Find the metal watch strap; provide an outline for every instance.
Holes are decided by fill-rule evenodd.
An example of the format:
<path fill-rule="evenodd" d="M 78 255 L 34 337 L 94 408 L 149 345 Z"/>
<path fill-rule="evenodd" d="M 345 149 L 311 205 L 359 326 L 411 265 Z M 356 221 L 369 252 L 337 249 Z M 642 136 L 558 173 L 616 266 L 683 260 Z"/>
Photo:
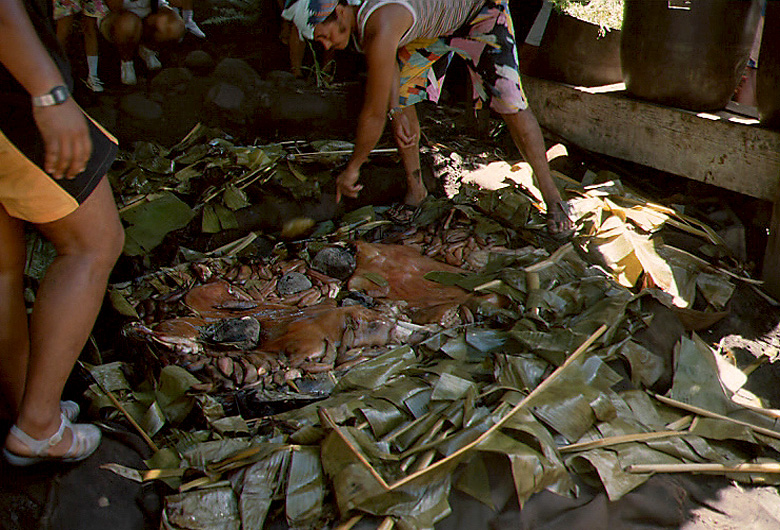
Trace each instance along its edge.
<path fill-rule="evenodd" d="M 392 121 L 396 115 L 402 112 L 403 108 L 399 106 L 397 106 L 392 108 L 388 111 L 387 116 L 388 120 Z"/>
<path fill-rule="evenodd" d="M 63 85 L 57 85 L 49 93 L 39 96 L 32 97 L 32 105 L 36 107 L 44 107 L 58 105 L 64 103 L 68 98 L 70 94 L 68 88 Z"/>

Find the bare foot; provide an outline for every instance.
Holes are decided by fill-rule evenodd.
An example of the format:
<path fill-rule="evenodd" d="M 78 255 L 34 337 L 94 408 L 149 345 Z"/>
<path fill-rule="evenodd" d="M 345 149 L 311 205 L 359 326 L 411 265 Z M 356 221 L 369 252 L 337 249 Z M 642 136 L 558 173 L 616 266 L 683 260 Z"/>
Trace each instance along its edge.
<path fill-rule="evenodd" d="M 427 189 L 424 186 L 420 188 L 409 188 L 404 198 L 404 204 L 412 206 L 419 206 L 425 199 L 428 195 Z"/>
<path fill-rule="evenodd" d="M 571 236 L 574 230 L 574 227 L 564 208 L 562 201 L 557 201 L 549 205 L 546 217 L 546 226 L 549 235 L 556 239 L 565 239 Z"/>

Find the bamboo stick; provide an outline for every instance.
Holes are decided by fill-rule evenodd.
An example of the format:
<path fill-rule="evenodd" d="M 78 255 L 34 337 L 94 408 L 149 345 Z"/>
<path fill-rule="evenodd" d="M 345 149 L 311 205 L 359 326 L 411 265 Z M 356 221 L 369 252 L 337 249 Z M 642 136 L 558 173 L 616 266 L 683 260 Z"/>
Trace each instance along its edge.
<path fill-rule="evenodd" d="M 597 440 L 572 444 L 560 447 L 558 452 L 567 453 L 589 450 L 595 448 L 607 447 L 624 443 L 647 441 L 652 440 L 684 435 L 688 433 L 677 431 L 658 431 L 654 432 L 639 433 L 609 437 Z"/>
<path fill-rule="evenodd" d="M 351 530 L 361 519 L 362 521 L 363 515 L 358 514 L 350 518 L 349 520 L 335 528 L 335 530 Z"/>
<path fill-rule="evenodd" d="M 112 403 L 126 418 L 137 431 L 144 440 L 155 453 L 159 451 L 159 447 L 154 442 L 146 432 L 136 421 L 123 406 L 110 390 L 105 389 L 94 377 L 93 379 L 97 382 L 99 387 L 106 395 L 110 399 Z"/>
<path fill-rule="evenodd" d="M 383 521 L 378 527 L 377 530 L 392 530 L 395 525 L 395 520 L 391 517 L 386 517 Z"/>
<path fill-rule="evenodd" d="M 525 407 L 529 401 L 548 388 L 552 382 L 588 349 L 607 329 L 607 324 L 603 324 L 574 351 L 561 366 L 560 366 L 495 424 L 475 440 L 449 455 L 425 468 L 415 472 L 408 476 L 395 482 L 387 488 L 392 491 L 399 488 L 417 479 L 421 476 L 434 470 L 446 465 L 481 443 L 496 430 L 500 428 L 516 413 Z"/>
<path fill-rule="evenodd" d="M 698 464 L 637 464 L 626 466 L 625 471 L 631 473 L 679 473 L 683 472 L 694 473 L 717 473 L 721 474 L 738 473 L 763 473 L 776 474 L 780 473 L 780 463 L 748 463 L 731 465 L 710 463 Z"/>
<path fill-rule="evenodd" d="M 682 402 L 657 394 L 653 394 L 655 398 L 665 404 L 704 416 L 729 422 L 747 427 L 758 433 L 774 438 L 780 439 L 780 432 L 765 428 L 746 422 L 738 420 L 704 409 Z"/>

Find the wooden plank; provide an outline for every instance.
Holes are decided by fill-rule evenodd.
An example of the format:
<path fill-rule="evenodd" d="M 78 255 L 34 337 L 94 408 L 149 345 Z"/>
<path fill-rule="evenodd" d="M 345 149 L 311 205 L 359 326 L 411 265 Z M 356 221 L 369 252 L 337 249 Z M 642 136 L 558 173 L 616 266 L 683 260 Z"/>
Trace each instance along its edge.
<path fill-rule="evenodd" d="M 718 115 L 686 111 L 632 99 L 619 89 L 602 92 L 524 76 L 523 85 L 531 107 L 542 127 L 570 142 L 588 150 L 637 163 L 765 200 L 776 201 L 780 178 L 780 132 L 758 127 L 755 120 L 723 112 Z"/>
<path fill-rule="evenodd" d="M 771 222 L 769 229 L 769 236 L 764 255 L 762 271 L 762 278 L 764 281 L 764 290 L 776 299 L 780 300 L 780 232 L 780 201 L 776 201 L 773 206 L 773 210 Z"/>

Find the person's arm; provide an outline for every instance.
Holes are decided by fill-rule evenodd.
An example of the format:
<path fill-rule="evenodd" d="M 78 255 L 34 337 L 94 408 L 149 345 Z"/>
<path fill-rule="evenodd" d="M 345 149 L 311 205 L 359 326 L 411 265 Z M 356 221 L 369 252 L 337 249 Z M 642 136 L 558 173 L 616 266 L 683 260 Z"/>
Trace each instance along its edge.
<path fill-rule="evenodd" d="M 396 61 L 397 49 L 401 38 L 411 25 L 412 17 L 407 9 L 397 4 L 389 4 L 378 9 L 372 14 L 367 22 L 363 46 L 367 62 L 367 78 L 365 99 L 358 120 L 354 150 L 345 170 L 337 180 L 337 202 L 343 195 L 355 197 L 362 187 L 357 184 L 360 168 L 380 139 L 385 126 L 388 107 L 394 83 L 398 83 L 396 73 L 398 69 Z"/>
<path fill-rule="evenodd" d="M 41 42 L 20 0 L 0 0 L 0 61 L 32 97 L 46 95 L 56 86 L 65 85 L 62 75 L 51 57 Z M 91 143 L 85 118 L 73 99 L 69 97 L 64 103 L 46 107 L 33 107 L 33 116 L 45 142 L 45 154 L 44 169 L 56 178 L 67 177 L 72 178 L 84 169 L 91 153 Z"/>
<path fill-rule="evenodd" d="M 105 0 L 105 4 L 111 12 L 119 12 L 119 11 L 123 10 L 123 0 Z"/>

